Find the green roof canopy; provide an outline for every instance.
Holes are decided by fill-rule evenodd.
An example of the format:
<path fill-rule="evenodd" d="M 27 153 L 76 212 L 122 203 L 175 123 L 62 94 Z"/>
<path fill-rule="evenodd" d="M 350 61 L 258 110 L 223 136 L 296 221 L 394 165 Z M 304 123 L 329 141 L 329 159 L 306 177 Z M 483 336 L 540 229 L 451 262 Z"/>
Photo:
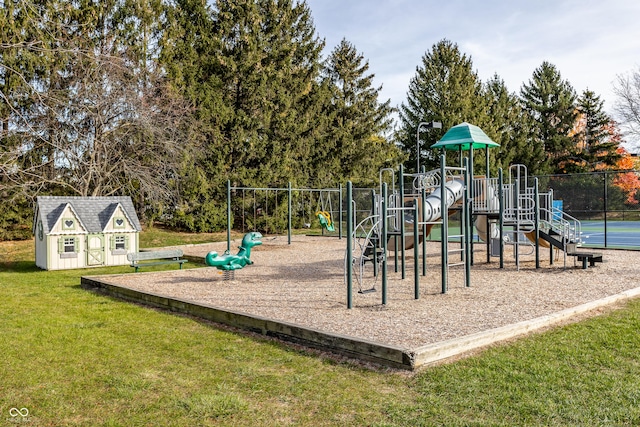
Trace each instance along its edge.
<path fill-rule="evenodd" d="M 464 122 L 449 129 L 441 139 L 431 146 L 431 148 L 443 148 L 449 150 L 465 150 L 489 147 L 497 147 L 501 145 L 493 141 L 478 127 L 468 123 Z"/>

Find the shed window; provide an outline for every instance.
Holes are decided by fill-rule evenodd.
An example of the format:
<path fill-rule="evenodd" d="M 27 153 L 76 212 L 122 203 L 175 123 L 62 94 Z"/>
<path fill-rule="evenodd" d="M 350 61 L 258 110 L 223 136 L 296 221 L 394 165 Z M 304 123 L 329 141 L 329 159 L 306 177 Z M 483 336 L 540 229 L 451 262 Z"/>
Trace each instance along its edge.
<path fill-rule="evenodd" d="M 129 248 L 129 234 L 119 234 L 117 235 L 112 235 L 110 238 L 110 248 L 113 255 L 125 255 Z"/>
<path fill-rule="evenodd" d="M 64 238 L 64 248 L 63 252 L 66 253 L 74 253 L 75 251 L 75 238 Z"/>
<path fill-rule="evenodd" d="M 118 250 L 122 250 L 126 249 L 125 244 L 125 236 L 117 235 L 119 236 L 115 236 L 115 249 Z"/>
<path fill-rule="evenodd" d="M 58 240 L 58 252 L 61 258 L 73 258 L 77 257 L 78 249 L 78 244 L 79 242 L 78 237 L 60 237 Z"/>

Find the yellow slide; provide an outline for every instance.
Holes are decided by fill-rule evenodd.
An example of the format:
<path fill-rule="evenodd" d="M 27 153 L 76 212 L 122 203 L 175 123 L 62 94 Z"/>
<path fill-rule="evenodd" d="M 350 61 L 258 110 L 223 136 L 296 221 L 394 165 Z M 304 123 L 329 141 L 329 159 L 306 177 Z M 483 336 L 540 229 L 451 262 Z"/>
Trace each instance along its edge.
<path fill-rule="evenodd" d="M 532 231 L 524 233 L 529 240 L 535 244 L 535 230 Z M 544 239 L 540 238 L 539 241 L 539 245 L 546 248 L 550 248 L 550 243 Z"/>

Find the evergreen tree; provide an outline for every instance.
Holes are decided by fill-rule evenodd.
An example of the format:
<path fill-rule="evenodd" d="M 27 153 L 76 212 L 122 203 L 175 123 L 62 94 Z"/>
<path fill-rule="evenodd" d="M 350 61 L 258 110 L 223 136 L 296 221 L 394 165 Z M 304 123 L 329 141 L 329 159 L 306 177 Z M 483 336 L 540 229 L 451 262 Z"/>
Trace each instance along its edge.
<path fill-rule="evenodd" d="M 540 159 L 534 158 L 535 163 L 527 165 L 530 173 L 562 173 L 572 154 L 574 146 L 570 133 L 574 125 L 577 115 L 575 105 L 576 94 L 574 90 L 568 81 L 562 80 L 560 73 L 553 64 L 545 61 L 540 67 L 535 70 L 528 84 L 523 84 L 520 93 L 521 101 L 524 109 L 531 119 L 533 125 L 529 134 L 529 143 L 536 154 L 541 146 L 546 157 Z"/>
<path fill-rule="evenodd" d="M 305 3 L 294 3 L 290 0 L 276 2 L 272 0 L 219 0 L 216 5 L 215 36 L 221 43 L 222 48 L 216 56 L 216 67 L 222 82 L 223 104 L 232 112 L 222 126 L 223 138 L 229 142 L 225 154 L 232 180 L 246 185 L 257 186 L 304 182 L 308 177 L 308 161 L 314 141 L 313 134 L 318 131 L 316 118 L 319 111 L 317 82 L 320 71 L 320 55 L 324 44 L 316 36 L 309 10 Z"/>
<path fill-rule="evenodd" d="M 210 10 L 204 0 L 178 0 L 172 13 L 176 18 L 163 43 L 163 57 L 172 80 L 196 104 L 199 119 L 202 123 L 203 145 L 202 155 L 190 159 L 182 193 L 191 197 L 183 203 L 178 216 L 182 216 L 184 225 L 199 224 L 197 230 L 212 230 L 216 225 L 190 216 L 213 218 L 224 204 L 224 183 L 228 178 L 235 185 L 261 187 L 287 184 L 306 185 L 311 174 L 309 161 L 320 136 L 325 132 L 322 116 L 328 94 L 327 88 L 319 85 L 320 69 L 320 56 L 324 43 L 317 38 L 308 7 L 304 2 L 261 0 L 217 0 Z"/>
<path fill-rule="evenodd" d="M 487 118 L 482 128 L 491 139 L 501 146 L 490 149 L 491 160 L 490 164 L 494 169 L 494 176 L 498 167 L 506 171 L 511 165 L 516 163 L 530 165 L 535 163 L 535 158 L 543 158 L 542 147 L 531 146 L 528 142 L 527 137 L 529 125 L 529 117 L 523 112 L 519 100 L 515 94 L 509 92 L 503 80 L 496 74 L 484 84 L 484 94 L 486 98 L 487 112 Z M 478 169 L 474 167 L 474 171 L 484 171 L 484 161 Z M 535 152 L 537 147 L 540 152 Z"/>
<path fill-rule="evenodd" d="M 380 168 L 387 166 L 385 162 L 389 159 L 397 160 L 400 154 L 394 144 L 388 142 L 384 136 L 389 130 L 391 122 L 390 115 L 392 111 L 389 100 L 380 103 L 378 99 L 381 87 L 375 88 L 373 84 L 374 74 L 367 74 L 370 65 L 349 41 L 344 38 L 333 51 L 326 62 L 325 76 L 333 93 L 326 113 L 330 120 L 327 135 L 323 143 L 316 152 L 315 170 L 318 175 L 320 186 L 335 184 L 336 178 L 361 182 L 375 182 Z M 334 179 L 329 181 L 323 178 Z"/>
<path fill-rule="evenodd" d="M 574 137 L 576 146 L 574 159 L 570 166 L 574 172 L 589 172 L 599 169 L 615 167 L 621 156 L 617 151 L 619 144 L 610 133 L 610 124 L 612 120 L 604 110 L 603 101 L 594 92 L 586 89 L 577 101 L 577 109 L 579 114 L 575 129 Z"/>
<path fill-rule="evenodd" d="M 224 194 L 224 181 L 229 178 L 229 168 L 226 161 L 227 141 L 222 134 L 223 124 L 232 114 L 232 109 L 224 103 L 223 84 L 217 64 L 222 42 L 214 35 L 216 30 L 212 10 L 205 0 L 177 0 L 173 7 L 167 7 L 167 26 L 160 41 L 160 62 L 167 71 L 168 78 L 176 89 L 195 106 L 195 118 L 199 125 L 192 130 L 192 137 L 183 159 L 178 186 L 180 200 L 174 207 L 167 210 L 170 225 L 194 231 L 207 231 L 218 230 L 225 226 L 226 212 Z"/>
<path fill-rule="evenodd" d="M 429 169 L 439 165 L 438 154 L 429 148 L 451 127 L 464 122 L 480 125 L 485 121 L 484 100 L 482 94 L 482 84 L 472 66 L 472 59 L 461 53 L 457 44 L 445 39 L 433 45 L 432 49 L 423 56 L 421 66 L 417 67 L 416 75 L 411 79 L 407 96 L 407 102 L 401 105 L 399 114 L 401 127 L 397 136 L 398 141 L 403 150 L 408 156 L 408 169 L 415 170 L 416 160 L 417 132 L 420 122 L 438 121 L 442 123 L 442 129 L 425 132 L 420 134 L 421 162 Z"/>

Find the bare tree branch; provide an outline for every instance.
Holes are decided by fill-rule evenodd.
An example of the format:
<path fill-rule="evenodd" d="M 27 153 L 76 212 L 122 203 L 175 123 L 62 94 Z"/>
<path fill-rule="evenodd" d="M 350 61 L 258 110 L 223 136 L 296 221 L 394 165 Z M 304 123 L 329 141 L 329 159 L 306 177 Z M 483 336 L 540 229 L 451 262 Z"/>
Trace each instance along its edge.
<path fill-rule="evenodd" d="M 618 98 L 614 108 L 615 113 L 619 122 L 628 135 L 635 139 L 635 146 L 640 148 L 640 68 L 627 74 L 618 75 L 613 88 L 614 92 Z"/>

